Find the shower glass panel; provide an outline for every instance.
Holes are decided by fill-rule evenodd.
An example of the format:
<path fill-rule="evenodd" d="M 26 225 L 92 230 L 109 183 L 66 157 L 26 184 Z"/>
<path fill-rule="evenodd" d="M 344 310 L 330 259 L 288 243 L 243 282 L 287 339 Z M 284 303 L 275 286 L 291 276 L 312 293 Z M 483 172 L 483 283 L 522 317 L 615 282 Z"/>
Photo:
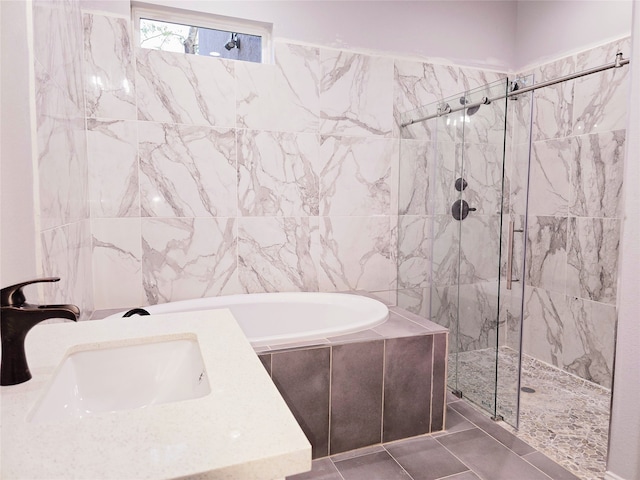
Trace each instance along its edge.
<path fill-rule="evenodd" d="M 501 280 L 506 269 L 507 244 L 503 240 L 508 222 L 508 177 L 505 168 L 507 109 L 513 101 L 502 98 L 477 107 L 465 108 L 402 128 L 400 145 L 398 235 L 398 304 L 450 329 L 448 388 L 484 408 L 494 417 L 504 416 L 509 423 L 517 424 L 517 406 L 520 357 L 520 338 L 514 341 L 515 383 L 512 374 L 498 397 L 499 372 L 501 368 L 501 347 L 507 344 L 507 322 L 515 331 L 520 329 L 512 323 L 522 318 L 520 311 L 509 314 Z M 480 102 L 506 94 L 509 83 L 506 79 L 461 93 L 402 115 L 399 121 L 404 122 Z M 505 402 L 512 406 L 506 415 L 500 411 Z"/>
<path fill-rule="evenodd" d="M 505 182 L 503 192 L 503 204 L 501 250 L 501 271 L 497 376 L 496 411 L 508 423 L 517 427 L 519 422 L 521 374 L 522 331 L 524 306 L 523 302 L 525 285 L 523 272 L 526 272 L 527 224 L 533 92 L 511 96 L 507 102 L 507 121 L 505 159 Z M 533 84 L 533 75 L 514 79 L 519 89 Z M 511 281 L 509 286 L 508 268 L 511 268 Z"/>

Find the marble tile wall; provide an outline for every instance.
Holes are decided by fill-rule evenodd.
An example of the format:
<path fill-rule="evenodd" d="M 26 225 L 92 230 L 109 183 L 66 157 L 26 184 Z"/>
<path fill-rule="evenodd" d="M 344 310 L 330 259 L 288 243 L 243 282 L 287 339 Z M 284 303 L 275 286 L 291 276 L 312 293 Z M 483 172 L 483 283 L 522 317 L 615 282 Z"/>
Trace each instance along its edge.
<path fill-rule="evenodd" d="M 529 202 L 528 237 L 524 325 L 524 352 L 532 356 L 606 387 L 611 387 L 616 317 L 616 284 L 621 212 L 620 198 L 623 182 L 622 165 L 625 141 L 626 98 L 628 87 L 628 69 L 622 67 L 538 90 L 534 94 Z M 630 47 L 629 39 L 623 39 L 537 68 L 532 72 L 537 82 L 611 62 L 619 50 L 628 58 Z M 512 214 L 524 214 L 524 202 L 512 203 Z"/>
<path fill-rule="evenodd" d="M 398 228 L 398 155 L 400 142 L 397 121 L 400 112 L 420 106 L 436 91 L 436 99 L 499 78 L 498 74 L 276 41 L 274 64 L 257 64 L 138 49 L 133 46 L 129 20 L 86 12 L 83 16 L 87 131 L 94 280 L 96 308 L 127 307 L 195 297 L 250 292 L 368 290 L 396 303 L 396 240 L 413 234 Z M 407 253 L 416 260 L 415 266 L 404 260 L 400 269 L 417 277 L 406 284 L 421 290 L 429 285 L 427 252 Z M 416 209 L 400 223 L 419 222 L 432 213 L 416 198 Z M 415 135 L 416 149 L 432 147 L 427 132 Z M 449 199 L 442 192 L 439 209 L 448 209 Z M 420 173 L 425 180 L 429 165 Z M 478 158 L 491 153 L 477 151 Z"/>
<path fill-rule="evenodd" d="M 497 241 L 498 233 L 495 186 L 500 114 L 488 109 L 472 118 L 462 147 L 459 126 L 432 121 L 399 130 L 405 112 L 500 79 L 501 73 L 277 42 L 274 64 L 263 65 L 135 49 L 129 19 L 80 12 L 73 2 L 34 2 L 35 31 L 48 32 L 35 38 L 43 271 L 70 279 L 47 291 L 56 302 L 83 298 L 83 309 L 125 307 L 208 295 L 285 290 L 370 290 L 396 301 L 418 313 L 430 312 L 431 286 L 447 287 L 462 279 L 474 296 L 485 295 L 494 265 L 477 249 L 477 238 L 463 251 L 461 268 L 451 249 L 433 249 L 433 238 L 448 246 L 461 235 L 449 215 L 457 153 L 465 152 L 469 177 L 481 187 L 465 192 L 480 210 L 475 219 L 485 245 Z M 529 239 L 525 328 L 533 329 L 533 311 L 553 312 L 564 328 L 529 337 L 528 352 L 607 386 L 614 345 L 602 335 L 594 342 L 592 318 L 615 318 L 616 249 L 618 242 L 627 73 L 622 68 L 535 92 Z M 536 81 L 611 61 L 618 48 L 629 50 L 626 39 L 535 69 Z M 508 180 L 512 214 L 522 215 L 523 184 L 515 163 Z M 561 316 L 558 310 L 535 307 L 550 294 L 564 295 L 570 317 Z M 571 348 L 553 340 L 559 331 L 581 343 Z M 514 139 L 511 152 L 525 148 Z"/>
<path fill-rule="evenodd" d="M 61 282 L 43 285 L 43 301 L 53 303 L 76 303 L 81 308 L 83 317 L 88 317 L 93 309 L 91 242 L 89 219 L 88 163 L 85 132 L 82 52 L 83 38 L 82 16 L 77 3 L 59 0 L 53 1 L 36 0 L 32 3 L 34 42 L 35 101 L 37 168 L 35 179 L 37 217 L 39 221 L 42 276 L 60 276 Z"/>

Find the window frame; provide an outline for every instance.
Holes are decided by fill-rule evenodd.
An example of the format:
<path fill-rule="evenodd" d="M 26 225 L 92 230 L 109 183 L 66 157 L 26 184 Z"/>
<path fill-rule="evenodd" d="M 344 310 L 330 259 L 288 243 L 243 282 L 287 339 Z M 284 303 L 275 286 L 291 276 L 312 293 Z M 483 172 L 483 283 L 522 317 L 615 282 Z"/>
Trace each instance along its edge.
<path fill-rule="evenodd" d="M 147 4 L 133 1 L 131 9 L 134 29 L 134 40 L 137 48 L 146 48 L 140 46 L 140 18 L 145 19 L 196 27 L 242 34 L 247 34 L 261 37 L 261 61 L 252 63 L 272 64 L 274 59 L 272 34 L 273 24 L 197 11 Z"/>

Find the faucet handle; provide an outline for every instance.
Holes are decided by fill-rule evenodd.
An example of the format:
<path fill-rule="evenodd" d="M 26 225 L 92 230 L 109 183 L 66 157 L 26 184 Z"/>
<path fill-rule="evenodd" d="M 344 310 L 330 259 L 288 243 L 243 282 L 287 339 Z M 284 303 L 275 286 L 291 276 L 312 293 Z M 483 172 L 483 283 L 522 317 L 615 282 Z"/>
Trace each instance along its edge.
<path fill-rule="evenodd" d="M 36 279 L 24 282 L 3 288 L 0 291 L 0 304 L 2 307 L 9 306 L 18 307 L 24 304 L 27 299 L 22 291 L 22 287 L 32 284 L 46 282 L 56 282 L 61 279 L 58 277 L 46 277 L 44 278 Z"/>

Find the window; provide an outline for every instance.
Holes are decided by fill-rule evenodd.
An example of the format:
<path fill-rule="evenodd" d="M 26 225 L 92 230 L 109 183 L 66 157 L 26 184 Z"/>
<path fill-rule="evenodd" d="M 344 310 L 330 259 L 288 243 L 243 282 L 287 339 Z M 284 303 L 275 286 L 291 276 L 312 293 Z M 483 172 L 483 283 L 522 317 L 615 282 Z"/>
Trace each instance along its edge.
<path fill-rule="evenodd" d="M 170 8 L 134 4 L 132 9 L 135 27 L 137 45 L 145 48 L 262 63 L 271 63 L 271 24 Z"/>

